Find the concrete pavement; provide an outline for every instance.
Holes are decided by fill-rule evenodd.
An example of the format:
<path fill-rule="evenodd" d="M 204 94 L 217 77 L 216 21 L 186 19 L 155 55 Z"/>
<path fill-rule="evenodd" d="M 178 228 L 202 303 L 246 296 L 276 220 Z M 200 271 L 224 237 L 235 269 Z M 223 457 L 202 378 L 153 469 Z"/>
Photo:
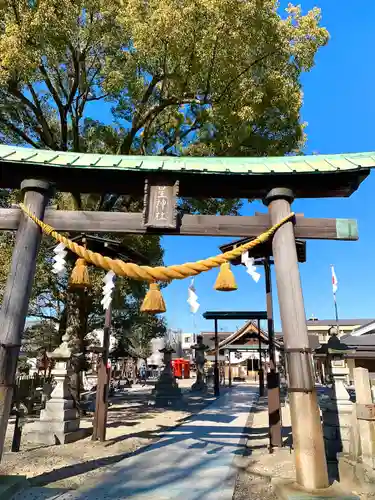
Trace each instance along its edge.
<path fill-rule="evenodd" d="M 13 500 L 126 500 L 170 500 L 180 498 L 187 500 L 232 500 L 237 472 L 234 462 L 235 457 L 243 454 L 246 444 L 246 425 L 253 402 L 257 395 L 257 388 L 246 385 L 238 385 L 217 400 L 208 407 L 178 427 L 160 434 L 161 439 L 149 446 L 136 451 L 131 457 L 125 459 L 110 467 L 105 475 L 98 476 L 96 485 L 86 489 L 64 492 L 47 488 L 33 488 L 19 493 Z"/>

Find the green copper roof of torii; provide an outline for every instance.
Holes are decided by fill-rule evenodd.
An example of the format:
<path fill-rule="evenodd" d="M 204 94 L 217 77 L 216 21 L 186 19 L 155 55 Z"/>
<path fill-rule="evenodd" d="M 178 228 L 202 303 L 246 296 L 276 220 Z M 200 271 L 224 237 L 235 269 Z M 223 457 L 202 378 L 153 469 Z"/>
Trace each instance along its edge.
<path fill-rule="evenodd" d="M 147 172 L 185 172 L 219 174 L 285 174 L 319 172 L 326 173 L 338 171 L 350 171 L 375 167 L 375 152 L 325 155 L 274 157 L 238 157 L 234 158 L 224 157 L 174 157 L 152 156 L 127 156 L 53 151 L 0 145 L 0 163 L 20 163 L 28 165 L 41 165 L 55 167 L 64 167 L 106 170 L 140 171 Z"/>

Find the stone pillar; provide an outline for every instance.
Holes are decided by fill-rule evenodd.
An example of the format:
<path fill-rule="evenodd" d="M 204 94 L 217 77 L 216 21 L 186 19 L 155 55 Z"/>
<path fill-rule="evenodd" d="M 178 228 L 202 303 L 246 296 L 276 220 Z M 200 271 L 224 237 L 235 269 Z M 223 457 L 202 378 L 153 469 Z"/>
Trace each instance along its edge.
<path fill-rule="evenodd" d="M 209 366 L 206 371 L 206 380 L 207 388 L 209 388 L 211 390 L 215 391 L 215 371 L 214 367 L 210 366 Z"/>
<path fill-rule="evenodd" d="M 228 386 L 231 387 L 232 387 L 232 375 L 231 358 L 231 354 L 230 350 L 226 350 L 226 354 L 228 361 Z"/>
<path fill-rule="evenodd" d="M 363 463 L 372 469 L 375 469 L 375 421 L 358 419 L 358 426 L 361 444 L 362 460 Z M 354 382 L 356 394 L 356 405 L 372 405 L 372 396 L 369 378 L 369 373 L 367 369 L 358 367 L 353 370 L 354 376 Z"/>
<path fill-rule="evenodd" d="M 51 394 L 51 398 L 47 401 L 45 409 L 41 411 L 40 420 L 27 426 L 28 438 L 32 442 L 49 445 L 70 443 L 86 437 L 90 434 L 92 429 L 88 428 L 84 429 L 80 428 L 80 418 L 69 389 L 69 379 L 67 365 L 72 353 L 68 345 L 69 339 L 69 335 L 65 334 L 62 339 L 63 341 L 61 345 L 51 353 L 48 353 L 48 357 L 56 361 L 52 374 L 56 384 Z"/>
<path fill-rule="evenodd" d="M 345 453 L 339 454 L 339 462 L 340 482 L 344 484 L 348 489 L 355 490 L 372 494 L 374 490 L 373 487 L 375 480 L 375 432 L 374 409 L 370 387 L 368 370 L 361 368 L 354 368 L 354 379 L 356 395 L 356 403 L 352 416 L 350 434 L 351 440 L 349 450 Z"/>
<path fill-rule="evenodd" d="M 349 384 L 353 384 L 354 382 L 354 375 L 355 363 L 355 359 L 353 358 L 348 358 L 346 361 L 347 369 L 348 367 L 348 372 Z"/>
<path fill-rule="evenodd" d="M 200 334 L 197 337 L 197 344 L 190 347 L 195 350 L 195 361 L 197 373 L 197 378 L 191 389 L 192 391 L 196 391 L 203 392 L 207 391 L 207 385 L 205 381 L 204 371 L 205 357 L 205 351 L 209 348 L 203 344 L 203 338 Z"/>
<path fill-rule="evenodd" d="M 342 374 L 336 366 L 334 371 L 332 371 L 333 382 L 331 396 L 330 400 L 326 403 L 322 409 L 323 423 L 323 431 L 325 444 L 326 456 L 328 462 L 336 462 L 338 458 L 339 453 L 349 454 L 350 448 L 353 408 L 353 404 L 350 400 L 349 394 L 345 387 L 344 382 L 346 373 Z"/>
<path fill-rule="evenodd" d="M 164 368 L 158 380 L 155 385 L 155 389 L 153 391 L 155 398 L 155 406 L 162 406 L 169 405 L 181 399 L 182 395 L 172 371 L 172 353 L 176 352 L 170 347 L 166 347 L 158 351 L 164 355 L 163 361 L 164 365 Z"/>

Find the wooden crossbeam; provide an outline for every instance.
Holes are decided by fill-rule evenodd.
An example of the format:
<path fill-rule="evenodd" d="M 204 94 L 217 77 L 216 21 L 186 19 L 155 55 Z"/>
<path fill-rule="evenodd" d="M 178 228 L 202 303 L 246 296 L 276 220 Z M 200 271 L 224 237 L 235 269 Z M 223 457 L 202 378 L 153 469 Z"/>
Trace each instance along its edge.
<path fill-rule="evenodd" d="M 163 230 L 149 230 L 144 226 L 142 213 L 103 212 L 83 211 L 63 211 L 52 209 L 46 210 L 45 222 L 61 232 L 103 233 L 154 234 L 164 234 L 192 236 L 250 237 L 254 237 L 267 230 L 270 226 L 270 220 L 268 214 L 248 216 L 183 215 L 178 229 L 169 231 Z M 358 234 L 357 221 L 353 219 L 332 219 L 306 218 L 300 215 L 296 215 L 295 234 L 296 238 L 305 239 L 341 240 L 353 241 L 358 240 Z M 18 227 L 21 211 L 15 207 L 10 209 L 0 209 L 0 230 L 16 230 Z"/>

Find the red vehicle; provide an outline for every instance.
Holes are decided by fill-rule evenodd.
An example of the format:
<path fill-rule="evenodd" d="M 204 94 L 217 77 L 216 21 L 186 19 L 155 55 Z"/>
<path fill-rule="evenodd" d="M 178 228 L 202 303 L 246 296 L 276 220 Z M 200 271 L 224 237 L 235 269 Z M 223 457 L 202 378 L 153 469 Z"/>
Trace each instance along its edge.
<path fill-rule="evenodd" d="M 182 358 L 180 358 L 172 361 L 172 365 L 173 373 L 176 378 L 182 379 L 186 379 L 190 378 L 190 363 L 189 361 Z"/>

